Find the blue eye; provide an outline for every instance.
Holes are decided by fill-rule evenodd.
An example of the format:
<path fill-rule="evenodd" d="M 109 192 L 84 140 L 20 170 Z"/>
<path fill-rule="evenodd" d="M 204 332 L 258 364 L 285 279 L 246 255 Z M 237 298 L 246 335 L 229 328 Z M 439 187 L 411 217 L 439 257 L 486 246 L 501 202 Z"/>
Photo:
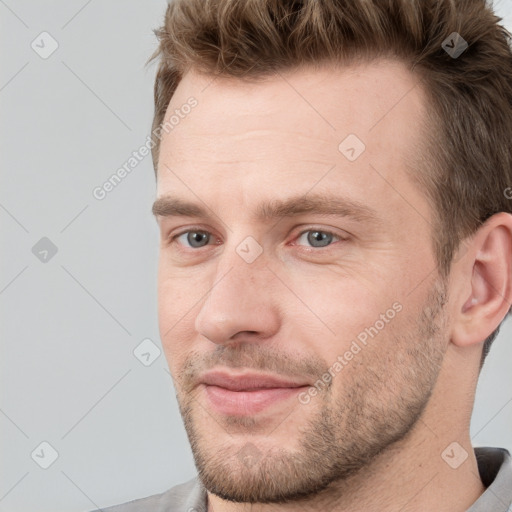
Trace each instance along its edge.
<path fill-rule="evenodd" d="M 325 247 L 331 244 L 335 238 L 336 239 L 341 240 L 341 238 L 328 231 L 316 230 L 308 230 L 301 233 L 298 240 L 302 240 L 305 235 L 307 241 L 312 247 L 319 248 Z"/>
<path fill-rule="evenodd" d="M 190 249 L 198 249 L 209 245 L 212 240 L 212 236 L 208 231 L 197 229 L 193 230 L 184 231 L 175 235 L 170 239 L 173 243 L 177 240 L 182 239 L 178 244 Z M 306 245 L 300 241 L 304 242 L 304 237 L 311 248 L 321 248 L 329 246 L 335 241 L 343 240 L 341 237 L 331 232 L 316 229 L 302 231 L 297 239 L 299 242 L 297 245 Z"/>
<path fill-rule="evenodd" d="M 191 248 L 199 248 L 207 245 L 210 239 L 210 235 L 207 231 L 193 230 L 189 230 L 191 231 L 186 231 L 182 233 L 175 236 L 172 240 L 178 239 L 181 237 L 186 236 L 186 240 L 188 244 L 189 244 Z"/>

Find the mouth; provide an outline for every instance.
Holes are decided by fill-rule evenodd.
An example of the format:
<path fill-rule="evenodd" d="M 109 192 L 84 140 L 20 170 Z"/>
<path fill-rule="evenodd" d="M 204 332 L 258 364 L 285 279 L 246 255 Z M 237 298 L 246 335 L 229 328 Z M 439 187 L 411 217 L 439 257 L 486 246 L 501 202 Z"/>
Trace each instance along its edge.
<path fill-rule="evenodd" d="M 200 383 L 206 395 L 208 405 L 217 412 L 224 415 L 237 416 L 250 416 L 258 413 L 277 404 L 281 405 L 285 401 L 290 399 L 311 385 L 305 382 L 292 379 L 287 379 L 274 375 L 250 373 L 234 373 L 216 370 L 208 372 L 201 377 Z"/>

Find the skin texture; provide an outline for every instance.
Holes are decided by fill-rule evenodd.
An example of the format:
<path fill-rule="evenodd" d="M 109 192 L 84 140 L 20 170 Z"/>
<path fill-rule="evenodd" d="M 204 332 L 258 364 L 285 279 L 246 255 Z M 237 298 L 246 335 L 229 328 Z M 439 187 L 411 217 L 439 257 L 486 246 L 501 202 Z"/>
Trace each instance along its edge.
<path fill-rule="evenodd" d="M 157 182 L 157 218 L 161 234 L 158 284 L 160 333 L 198 470 L 209 492 L 209 511 L 323 510 L 344 511 L 464 511 L 484 492 L 469 438 L 469 426 L 483 340 L 502 321 L 510 302 L 510 261 L 512 222 L 509 214 L 494 215 L 465 245 L 445 283 L 439 279 L 431 242 L 432 216 L 427 200 L 408 175 L 421 137 L 419 121 L 427 108 L 420 84 L 400 62 L 385 60 L 343 68 L 306 68 L 277 74 L 260 82 L 208 77 L 190 70 L 184 77 L 170 102 L 167 117 L 194 95 L 199 104 L 162 139 Z M 213 367 L 237 376 L 253 372 L 286 377 L 311 387 L 331 368 L 331 380 L 306 401 L 295 393 L 252 415 L 225 414 L 212 407 L 199 376 Z M 366 208 L 355 215 L 326 215 L 314 211 L 260 220 L 256 214 L 261 203 L 292 198 L 302 201 L 323 194 Z M 171 195 L 207 209 L 208 216 L 167 216 L 160 202 Z M 355 134 L 367 146 L 357 159 L 351 162 L 338 147 L 349 134 Z M 455 470 L 440 455 L 455 441 L 455 457 L 468 456 Z M 356 354 L 353 343 L 373 325 L 373 334 Z M 262 253 L 249 264 L 241 255 L 240 247 Z M 342 370 L 334 369 L 342 356 Z"/>

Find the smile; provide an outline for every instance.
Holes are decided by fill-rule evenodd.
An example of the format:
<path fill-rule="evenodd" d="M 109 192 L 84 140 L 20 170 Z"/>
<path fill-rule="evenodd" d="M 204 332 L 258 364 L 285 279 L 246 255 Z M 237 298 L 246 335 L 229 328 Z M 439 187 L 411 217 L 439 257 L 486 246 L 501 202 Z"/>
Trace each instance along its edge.
<path fill-rule="evenodd" d="M 232 374 L 216 371 L 205 374 L 201 380 L 201 384 L 205 391 L 209 406 L 219 413 L 225 415 L 248 416 L 256 414 L 271 406 L 296 396 L 307 387 L 308 383 L 284 379 L 277 376 L 257 374 Z"/>

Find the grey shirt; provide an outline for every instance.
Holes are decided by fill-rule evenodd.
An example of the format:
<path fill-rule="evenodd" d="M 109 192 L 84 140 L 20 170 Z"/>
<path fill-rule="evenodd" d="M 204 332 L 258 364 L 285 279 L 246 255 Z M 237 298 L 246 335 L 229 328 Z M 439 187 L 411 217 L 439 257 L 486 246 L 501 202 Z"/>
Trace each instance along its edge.
<path fill-rule="evenodd" d="M 474 448 L 481 480 L 486 490 L 479 498 L 466 512 L 511 512 L 512 498 L 512 459 L 508 450 L 502 448 L 479 447 Z M 162 493 L 105 509 L 102 512 L 207 512 L 207 497 L 206 490 L 197 477 L 185 483 L 178 485 Z"/>

